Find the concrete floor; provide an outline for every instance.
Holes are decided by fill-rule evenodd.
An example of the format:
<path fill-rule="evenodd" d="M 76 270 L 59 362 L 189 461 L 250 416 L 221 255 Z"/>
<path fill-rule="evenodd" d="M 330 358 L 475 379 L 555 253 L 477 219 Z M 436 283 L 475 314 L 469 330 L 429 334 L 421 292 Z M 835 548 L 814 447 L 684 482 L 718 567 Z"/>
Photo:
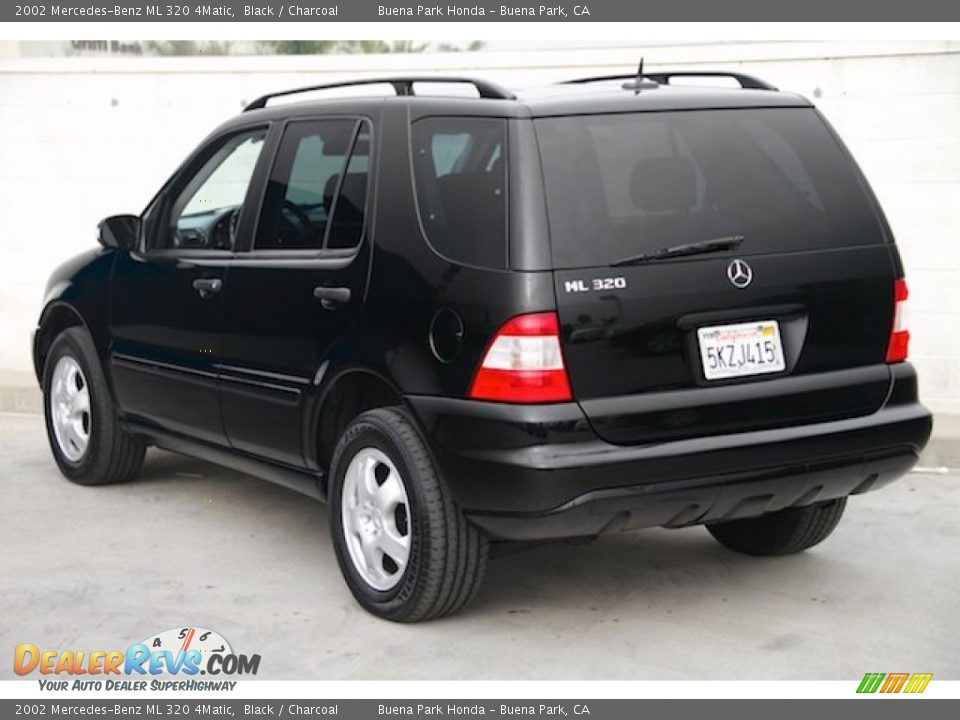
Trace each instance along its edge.
<path fill-rule="evenodd" d="M 655 530 L 609 537 L 590 545 L 551 544 L 504 555 L 492 561 L 486 582 L 474 604 L 458 616 L 414 627 L 378 621 L 358 608 L 341 580 L 329 539 L 325 507 L 284 489 L 194 460 L 159 452 L 150 453 L 141 480 L 101 489 L 72 486 L 55 470 L 38 415 L 0 415 L 0 583 L 0 678 L 11 678 L 11 646 L 22 641 L 59 649 L 121 649 L 155 631 L 191 623 L 219 630 L 239 652 L 262 654 L 260 679 L 854 679 L 869 671 L 925 671 L 941 679 L 960 679 L 960 522 L 960 476 L 916 474 L 883 491 L 853 499 L 838 530 L 825 544 L 800 556 L 768 560 L 738 556 L 719 547 L 702 528 Z"/>

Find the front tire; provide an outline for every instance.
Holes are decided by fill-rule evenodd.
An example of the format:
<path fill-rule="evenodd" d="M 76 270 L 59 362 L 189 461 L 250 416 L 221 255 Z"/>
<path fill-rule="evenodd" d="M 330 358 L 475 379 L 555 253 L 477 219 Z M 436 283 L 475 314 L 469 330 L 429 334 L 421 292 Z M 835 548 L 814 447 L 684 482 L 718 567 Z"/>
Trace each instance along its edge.
<path fill-rule="evenodd" d="M 472 600 L 484 575 L 489 546 L 486 537 L 464 517 L 452 500 L 418 428 L 402 408 L 379 408 L 361 414 L 349 425 L 339 441 L 332 460 L 329 493 L 332 537 L 340 569 L 354 597 L 369 612 L 385 619 L 401 622 L 424 621 L 456 612 Z"/>
<path fill-rule="evenodd" d="M 845 509 L 846 497 L 820 504 L 797 508 L 790 508 L 754 518 L 736 520 L 706 525 L 709 532 L 725 547 L 738 552 L 755 556 L 776 556 L 798 553 L 820 543 L 830 535 L 836 527 Z"/>
<path fill-rule="evenodd" d="M 44 412 L 47 435 L 54 458 L 62 474 L 71 481 L 83 485 L 101 485 L 126 480 L 136 475 L 142 466 L 145 450 L 144 443 L 124 432 L 118 421 L 115 408 L 92 341 L 84 329 L 75 326 L 64 331 L 55 338 L 47 355 L 43 374 Z"/>

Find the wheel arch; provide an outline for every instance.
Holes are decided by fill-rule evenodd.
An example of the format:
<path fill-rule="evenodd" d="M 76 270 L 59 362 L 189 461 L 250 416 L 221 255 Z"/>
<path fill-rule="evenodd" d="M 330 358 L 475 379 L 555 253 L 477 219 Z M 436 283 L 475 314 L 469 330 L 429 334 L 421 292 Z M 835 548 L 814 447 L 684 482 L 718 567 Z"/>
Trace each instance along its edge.
<path fill-rule="evenodd" d="M 378 407 L 407 406 L 404 396 L 396 384 L 382 374 L 367 368 L 350 368 L 342 371 L 328 381 L 309 417 L 305 447 L 308 462 L 315 463 L 317 467 L 327 473 L 337 443 L 347 425 L 361 413 Z"/>
<path fill-rule="evenodd" d="M 89 328 L 80 312 L 72 305 L 64 301 L 56 300 L 49 303 L 42 312 L 33 341 L 33 361 L 35 373 L 39 383 L 43 384 L 43 374 L 47 356 L 52 345 L 57 336 L 65 330 L 74 327 L 81 327 L 89 333 Z"/>

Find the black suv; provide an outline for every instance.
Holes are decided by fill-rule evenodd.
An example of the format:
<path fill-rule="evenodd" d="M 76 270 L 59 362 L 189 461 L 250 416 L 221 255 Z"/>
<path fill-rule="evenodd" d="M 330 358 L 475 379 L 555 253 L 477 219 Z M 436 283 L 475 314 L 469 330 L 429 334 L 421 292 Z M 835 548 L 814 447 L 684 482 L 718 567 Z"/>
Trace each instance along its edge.
<path fill-rule="evenodd" d="M 792 554 L 821 542 L 836 527 L 848 496 L 883 487 L 913 467 L 932 430 L 907 354 L 906 285 L 894 240 L 867 182 L 833 131 L 809 101 L 742 74 L 724 74 L 740 87 L 690 87 L 673 82 L 682 72 L 576 80 L 519 97 L 493 83 L 459 78 L 393 78 L 304 88 L 265 96 L 211 134 L 173 175 L 140 216 L 115 216 L 100 223 L 100 247 L 65 263 L 51 277 L 34 342 L 35 367 L 45 394 L 46 425 L 54 458 L 67 479 L 90 486 L 132 478 L 139 471 L 148 444 L 185 453 L 271 480 L 328 502 L 334 547 L 347 585 L 366 610 L 391 620 L 416 621 L 456 612 L 476 593 L 492 541 L 591 537 L 622 529 L 703 524 L 727 548 L 754 555 Z M 379 84 L 396 92 L 268 104 L 275 97 L 341 86 Z"/>

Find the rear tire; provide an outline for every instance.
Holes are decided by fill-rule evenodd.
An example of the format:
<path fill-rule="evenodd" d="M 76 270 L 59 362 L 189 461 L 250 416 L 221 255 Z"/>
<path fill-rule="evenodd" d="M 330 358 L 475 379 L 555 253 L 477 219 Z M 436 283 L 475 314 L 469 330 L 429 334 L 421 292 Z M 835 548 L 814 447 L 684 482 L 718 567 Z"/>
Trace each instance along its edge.
<path fill-rule="evenodd" d="M 708 524 L 706 529 L 725 547 L 738 552 L 755 556 L 774 556 L 798 553 L 820 543 L 830 535 L 836 527 L 845 509 L 846 497 L 821 504 L 798 508 L 790 508 L 758 517 Z"/>
<path fill-rule="evenodd" d="M 451 614 L 463 608 L 476 594 L 484 574 L 489 550 L 488 538 L 464 517 L 452 500 L 418 428 L 401 407 L 375 409 L 362 413 L 348 426 L 337 445 L 331 465 L 329 500 L 332 539 L 342 573 L 355 599 L 372 614 L 395 622 L 418 622 Z"/>
<path fill-rule="evenodd" d="M 119 424 L 115 407 L 90 336 L 83 328 L 73 327 L 61 332 L 52 343 L 45 362 L 43 377 L 44 411 L 47 435 L 54 458 L 62 474 L 71 481 L 83 485 L 102 485 L 126 480 L 135 476 L 141 468 L 145 452 L 145 443 L 124 432 Z"/>

